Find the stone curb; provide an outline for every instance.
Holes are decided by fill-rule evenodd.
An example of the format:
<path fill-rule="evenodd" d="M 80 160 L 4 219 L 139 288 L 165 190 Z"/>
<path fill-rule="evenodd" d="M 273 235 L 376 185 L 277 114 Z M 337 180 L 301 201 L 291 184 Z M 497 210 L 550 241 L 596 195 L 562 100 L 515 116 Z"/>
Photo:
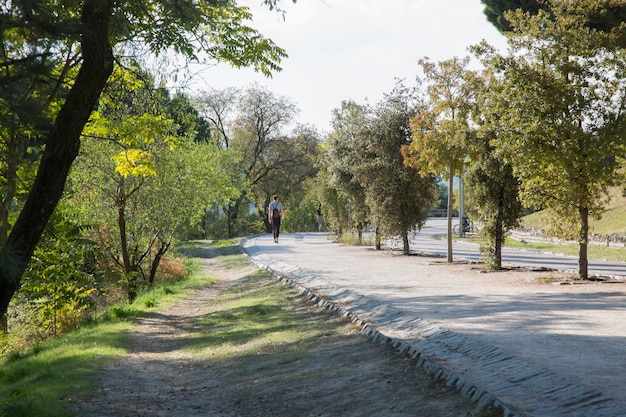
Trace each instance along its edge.
<path fill-rule="evenodd" d="M 626 409 L 610 398 L 597 391 L 578 386 L 539 366 L 526 362 L 495 347 L 461 334 L 450 331 L 418 317 L 407 317 L 406 313 L 387 304 L 383 304 L 314 276 L 294 266 L 276 260 L 267 255 L 250 255 L 247 251 L 243 240 L 241 246 L 245 255 L 256 265 L 271 272 L 277 280 L 295 288 L 319 306 L 351 319 L 360 328 L 360 332 L 370 337 L 373 341 L 392 345 L 398 352 L 406 354 L 416 360 L 416 364 L 433 377 L 440 380 L 477 404 L 479 409 L 490 407 L 501 407 L 505 417 L 626 417 Z"/>

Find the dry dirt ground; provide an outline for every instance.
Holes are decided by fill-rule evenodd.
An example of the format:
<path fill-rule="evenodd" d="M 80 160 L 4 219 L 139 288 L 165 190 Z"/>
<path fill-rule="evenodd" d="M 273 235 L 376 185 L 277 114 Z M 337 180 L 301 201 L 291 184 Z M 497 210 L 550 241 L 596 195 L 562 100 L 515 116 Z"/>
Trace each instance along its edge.
<path fill-rule="evenodd" d="M 95 392 L 81 395 L 75 404 L 75 417 L 154 417 L 159 416 L 176 417 L 217 416 L 221 417 L 290 416 L 386 416 L 446 416 L 453 417 L 498 415 L 478 411 L 473 404 L 429 377 L 408 358 L 400 355 L 389 346 L 373 342 L 355 331 L 354 326 L 346 319 L 316 307 L 293 289 L 289 289 L 285 300 L 296 315 L 300 314 L 327 328 L 324 336 L 307 344 L 304 353 L 301 345 L 295 354 L 293 345 L 276 343 L 270 355 L 247 355 L 234 360 L 215 360 L 189 354 L 188 345 L 197 342 L 194 338 L 203 320 L 219 312 L 214 309 L 215 300 L 238 285 L 243 285 L 255 271 L 253 266 L 227 267 L 218 258 L 205 252 L 202 261 L 205 274 L 222 278 L 218 283 L 198 291 L 174 307 L 154 314 L 138 323 L 131 338 L 127 355 L 117 362 L 104 365 L 98 381 L 99 387 Z M 267 276 L 256 285 L 271 287 L 284 285 Z"/>

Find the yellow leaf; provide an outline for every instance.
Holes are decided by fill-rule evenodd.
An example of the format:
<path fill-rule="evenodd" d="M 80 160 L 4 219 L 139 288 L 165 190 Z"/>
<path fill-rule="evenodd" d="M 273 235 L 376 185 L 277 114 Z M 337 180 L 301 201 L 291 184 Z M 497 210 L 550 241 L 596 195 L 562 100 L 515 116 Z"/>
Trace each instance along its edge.
<path fill-rule="evenodd" d="M 123 151 L 119 154 L 112 157 L 113 160 L 116 164 L 116 172 L 117 172 L 124 177 L 128 177 L 130 175 L 138 177 L 145 177 L 149 175 L 156 175 L 156 172 L 152 158 L 150 153 L 140 149 L 132 149 Z"/>

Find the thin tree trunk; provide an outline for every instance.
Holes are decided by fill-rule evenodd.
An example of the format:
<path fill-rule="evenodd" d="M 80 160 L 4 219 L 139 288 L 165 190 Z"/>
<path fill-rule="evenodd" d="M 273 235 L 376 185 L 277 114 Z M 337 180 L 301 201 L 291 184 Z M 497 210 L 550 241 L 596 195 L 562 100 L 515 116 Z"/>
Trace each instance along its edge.
<path fill-rule="evenodd" d="M 134 302 L 138 295 L 138 273 L 133 273 L 131 274 L 127 274 L 127 294 L 129 302 L 130 305 Z"/>
<path fill-rule="evenodd" d="M 579 207 L 580 222 L 579 245 L 579 279 L 586 280 L 588 279 L 588 240 L 589 218 L 589 211 L 587 207 Z"/>
<path fill-rule="evenodd" d="M 229 202 L 228 209 L 228 237 L 231 238 L 235 237 L 239 232 L 237 229 L 237 222 L 242 202 L 245 197 L 245 193 L 241 193 L 243 194 L 233 202 Z"/>
<path fill-rule="evenodd" d="M 496 220 L 495 231 L 494 263 L 494 268 L 498 270 L 502 269 L 502 247 L 504 240 L 504 229 L 503 225 L 504 217 L 504 200 L 505 192 L 504 187 L 501 187 L 498 203 L 498 208 Z"/>
<path fill-rule="evenodd" d="M 375 246 L 376 250 L 380 250 L 382 249 L 381 240 L 380 228 L 376 226 L 375 231 Z"/>
<path fill-rule="evenodd" d="M 453 263 L 453 252 L 452 237 L 453 229 L 452 222 L 453 200 L 453 190 L 454 170 L 454 166 L 451 162 L 449 170 L 450 172 L 448 192 L 447 215 L 447 263 Z"/>
<path fill-rule="evenodd" d="M 152 262 L 149 277 L 149 285 L 152 286 L 154 282 L 157 270 L 161 260 L 165 254 L 169 249 L 171 244 L 171 240 L 167 242 L 161 242 L 156 254 Z"/>
<path fill-rule="evenodd" d="M 48 222 L 62 196 L 71 166 L 79 151 L 81 133 L 90 116 L 113 69 L 113 56 L 109 38 L 109 30 L 113 4 L 113 0 L 85 0 L 82 16 L 83 35 L 81 39 L 81 47 L 83 63 L 72 88 L 56 118 L 55 123 L 48 137 L 35 181 L 22 210 L 0 254 L 0 316 L 5 314 L 11 299 L 19 287 L 22 276 Z"/>
<path fill-rule="evenodd" d="M 131 260 L 130 251 L 128 247 L 126 222 L 125 221 L 125 204 L 122 198 L 118 203 L 118 223 L 120 243 L 122 256 L 122 260 L 126 281 L 127 279 L 127 295 L 129 303 L 133 303 L 137 296 L 137 283 L 136 264 L 135 259 Z"/>
<path fill-rule="evenodd" d="M 406 230 L 402 232 L 403 250 L 403 255 L 410 255 L 410 248 L 408 236 L 408 232 Z"/>
<path fill-rule="evenodd" d="M 269 195 L 264 201 L 263 206 L 258 212 L 262 215 L 264 224 L 266 229 L 266 233 L 272 233 L 272 225 L 269 220 L 270 215 L 269 210 L 269 206 L 271 202 Z"/>
<path fill-rule="evenodd" d="M 123 267 L 126 274 L 132 271 L 132 267 L 128 246 L 127 235 L 127 231 L 125 217 L 125 205 L 124 200 L 118 197 L 119 201 L 118 202 L 118 225 Z"/>
<path fill-rule="evenodd" d="M 231 204 L 230 200 L 227 206 L 227 214 L 226 212 L 227 218 L 227 228 L 228 238 L 232 238 L 233 233 L 232 218 L 232 202 Z"/>

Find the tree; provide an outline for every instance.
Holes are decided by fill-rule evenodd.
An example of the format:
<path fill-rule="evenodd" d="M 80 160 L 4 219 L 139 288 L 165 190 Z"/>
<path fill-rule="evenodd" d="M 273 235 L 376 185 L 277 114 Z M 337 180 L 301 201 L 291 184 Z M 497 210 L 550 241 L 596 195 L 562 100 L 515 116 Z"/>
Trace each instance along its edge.
<path fill-rule="evenodd" d="M 481 247 L 481 251 L 486 255 L 488 264 L 494 269 L 501 269 L 502 261 L 501 251 L 506 235 L 510 229 L 517 226 L 522 210 L 522 205 L 519 199 L 519 179 L 513 174 L 512 165 L 502 159 L 502 155 L 497 152 L 494 144 L 498 139 L 498 115 L 494 113 L 494 97 L 498 95 L 497 83 L 490 72 L 486 70 L 472 79 L 475 96 L 474 104 L 476 108 L 472 112 L 472 121 L 475 127 L 467 137 L 466 142 L 469 160 L 466 165 L 466 183 L 468 187 L 468 196 L 476 210 L 485 221 L 482 231 L 488 240 L 488 244 Z"/>
<path fill-rule="evenodd" d="M 449 263 L 453 262 L 452 234 L 453 190 L 453 180 L 456 172 L 462 170 L 464 161 L 467 154 L 466 139 L 471 130 L 469 124 L 474 93 L 471 80 L 475 74 L 468 70 L 469 57 L 461 59 L 455 58 L 434 64 L 426 59 L 420 60 L 427 83 L 427 90 L 430 101 L 430 107 L 413 117 L 410 123 L 413 141 L 404 148 L 405 163 L 424 172 L 437 175 L 444 172 L 448 179 L 447 241 L 448 247 L 447 259 Z"/>
<path fill-rule="evenodd" d="M 324 219 L 326 227 L 334 232 L 339 237 L 343 237 L 343 232 L 348 226 L 348 208 L 349 204 L 346 197 L 333 183 L 332 174 L 330 170 L 331 165 L 329 153 L 332 151 L 328 138 L 322 145 L 319 163 L 320 170 L 312 182 L 312 191 L 309 193 L 314 196 L 314 202 L 322 203 L 323 207 Z"/>
<path fill-rule="evenodd" d="M 238 98 L 241 93 L 239 89 L 231 87 L 221 90 L 212 90 L 209 92 L 202 92 L 197 95 L 194 100 L 199 112 L 205 120 L 209 121 L 212 127 L 213 135 L 218 146 L 222 149 L 230 149 L 231 145 L 230 133 L 228 129 L 229 118 L 235 110 Z"/>
<path fill-rule="evenodd" d="M 96 225 L 97 238 L 110 257 L 122 270 L 128 298 L 132 302 L 142 281 L 152 285 L 161 261 L 177 237 L 188 237 L 191 230 L 198 230 L 206 206 L 227 200 L 236 184 L 237 175 L 222 170 L 221 162 L 229 151 L 220 152 L 214 143 L 196 142 L 195 122 L 178 127 L 162 115 L 169 114 L 182 121 L 189 114 L 190 103 L 180 96 L 173 102 L 167 93 L 153 87 L 154 79 L 141 71 L 130 72 L 118 70 L 112 78 L 99 103 L 99 110 L 86 128 L 83 149 L 71 176 L 71 200 L 82 204 L 89 223 Z"/>
<path fill-rule="evenodd" d="M 156 266 L 169 246 L 162 230 L 153 234 L 150 222 L 146 220 L 151 209 L 142 204 L 138 196 L 147 185 L 150 178 L 157 175 L 157 155 L 177 145 L 180 139 L 174 136 L 176 129 L 172 121 L 159 114 L 160 94 L 153 95 L 153 77 L 135 67 L 129 70 L 116 69 L 99 101 L 98 109 L 84 131 L 85 136 L 79 158 L 70 177 L 73 200 L 82 203 L 87 223 L 96 225 L 96 235 L 105 252 L 113 259 L 122 270 L 122 274 L 129 300 L 132 304 L 137 295 L 139 279 L 145 275 L 143 265 L 152 254 L 155 244 L 160 243 L 155 258 Z M 144 222 L 135 222 L 134 218 L 143 218 Z"/>
<path fill-rule="evenodd" d="M 471 150 L 471 159 L 468 166 L 466 179 L 472 201 L 481 214 L 486 218 L 483 231 L 488 239 L 488 245 L 481 248 L 487 255 L 487 263 L 494 269 L 502 269 L 502 248 L 507 232 L 518 225 L 523 207 L 519 199 L 519 181 L 513 173 L 512 166 L 497 155 L 493 144 L 496 140 L 494 131 L 484 131 L 472 139 Z"/>
<path fill-rule="evenodd" d="M 177 127 L 176 136 L 184 136 L 193 131 L 193 142 L 204 143 L 215 142 L 211 130 L 211 124 L 203 117 L 199 113 L 190 101 L 189 97 L 182 93 L 178 92 L 171 98 L 167 101 L 164 116 L 172 120 Z M 164 89 L 160 89 L 161 93 L 164 97 L 169 97 L 168 91 Z"/>
<path fill-rule="evenodd" d="M 356 223 L 359 243 L 362 239 L 362 231 L 369 222 L 369 210 L 365 200 L 365 188 L 356 177 L 354 169 L 362 163 L 362 158 L 363 153 L 358 140 L 366 126 L 369 115 L 369 109 L 352 101 L 343 101 L 340 108 L 333 109 L 331 125 L 333 129 L 328 136 L 326 150 L 323 161 L 324 169 L 328 175 L 329 185 L 337 191 L 339 195 L 331 195 L 330 207 L 335 207 L 334 212 L 339 214 L 339 210 L 335 205 L 344 197 L 348 206 L 341 211 L 347 210 L 350 218 L 345 222 L 352 232 L 351 224 Z M 333 220 L 337 234 L 341 235 L 344 223 L 341 219 L 345 216 L 338 216 Z M 377 238 L 377 248 L 380 249 L 379 240 Z"/>
<path fill-rule="evenodd" d="M 119 268 L 129 300 L 133 301 L 141 285 L 152 285 L 161 261 L 176 240 L 186 239 L 192 234 L 197 234 L 207 207 L 222 203 L 238 191 L 237 180 L 236 164 L 228 162 L 230 154 L 226 151 L 220 151 L 214 144 L 198 143 L 188 139 L 172 150 L 156 136 L 156 146 L 149 147 L 150 166 L 139 166 L 148 162 L 147 156 L 141 163 L 134 164 L 130 172 L 114 160 L 120 153 L 120 145 L 111 140 L 91 137 L 85 140 L 82 151 L 70 177 L 71 203 L 82 208 L 82 220 L 93 225 L 92 233 L 115 266 Z"/>
<path fill-rule="evenodd" d="M 80 63 L 79 36 L 62 33 L 55 26 L 57 21 L 65 21 L 70 18 L 72 12 L 60 7 L 56 10 L 48 10 L 44 5 L 39 5 L 36 16 L 22 16 L 26 14 L 33 14 L 34 10 L 22 10 L 22 1 L 4 1 L 0 6 L 0 130 L 0 186 L 2 190 L 0 204 L 0 250 L 6 246 L 9 234 L 17 216 L 19 207 L 26 197 L 32 185 L 45 136 L 51 129 L 53 120 L 61 104 L 60 97 L 65 97 L 67 93 L 66 77 L 76 77 L 76 68 Z"/>
<path fill-rule="evenodd" d="M 404 255 L 410 255 L 408 232 L 422 227 L 429 215 L 433 203 L 437 196 L 436 179 L 434 175 L 423 174 L 419 169 L 405 166 L 401 150 L 411 139 L 409 128 L 409 120 L 420 110 L 421 102 L 415 91 L 406 87 L 399 82 L 391 93 L 387 94 L 375 108 L 365 128 L 357 136 L 357 146 L 362 154 L 359 165 L 354 168 L 355 176 L 365 191 L 365 199 L 373 221 L 386 236 L 398 235 L 402 238 Z"/>
<path fill-rule="evenodd" d="M 535 14 L 540 10 L 549 11 L 549 1 L 543 0 L 481 0 L 485 6 L 484 13 L 487 17 L 488 21 L 494 25 L 499 31 L 504 32 L 511 31 L 512 27 L 506 17 L 506 13 L 518 9 L 531 14 Z M 626 21 L 626 7 L 622 1 L 617 0 L 610 2 L 595 2 L 599 6 L 589 14 L 587 24 L 589 27 L 608 32 L 619 26 L 622 22 Z M 624 38 L 621 42 L 622 46 L 624 45 Z M 592 1 L 585 2 L 591 5 Z"/>
<path fill-rule="evenodd" d="M 256 182 L 252 187 L 252 192 L 255 197 L 257 205 L 264 222 L 269 218 L 264 208 L 268 207 L 272 194 L 280 194 L 289 214 L 281 225 L 287 230 L 295 231 L 299 229 L 293 227 L 308 219 L 298 218 L 291 209 L 302 205 L 306 208 L 307 204 L 301 200 L 305 194 L 304 184 L 307 179 L 314 178 L 318 172 L 317 161 L 320 150 L 320 134 L 314 127 L 297 125 L 291 133 L 273 142 L 266 155 L 265 159 L 273 165 L 265 177 Z M 266 230 L 270 225 L 266 223 Z"/>
<path fill-rule="evenodd" d="M 195 100 L 200 113 L 210 121 L 216 142 L 221 149 L 229 149 L 239 155 L 241 175 L 245 180 L 239 195 L 219 210 L 216 217 L 216 223 L 225 219 L 229 237 L 239 234 L 257 233 L 263 230 L 271 230 L 265 210 L 273 194 L 280 194 L 283 203 L 288 203 L 290 194 L 301 196 L 302 184 L 305 179 L 315 176 L 320 135 L 314 128 L 306 126 L 295 126 L 289 131 L 295 116 L 299 110 L 289 98 L 278 96 L 255 83 L 242 89 L 230 88 L 200 93 Z M 249 205 L 255 205 L 256 211 L 255 216 L 250 215 Z M 286 219 L 284 226 L 295 225 Z"/>
<path fill-rule="evenodd" d="M 588 278 L 587 255 L 589 216 L 600 217 L 607 197 L 607 189 L 618 181 L 616 157 L 626 152 L 625 134 L 626 62 L 623 50 L 617 46 L 617 36 L 588 27 L 586 23 L 596 8 L 586 2 L 556 1 L 549 2 L 550 12 L 540 11 L 535 15 L 518 11 L 508 16 L 513 32 L 509 38 L 510 52 L 503 56 L 484 44 L 476 48 L 486 66 L 498 76 L 498 98 L 494 111 L 498 118 L 494 122 L 499 132 L 495 147 L 513 167 L 513 172 L 522 182 L 522 200 L 527 206 L 544 207 L 554 211 L 563 219 L 572 219 L 577 226 L 577 239 L 579 243 L 579 279 Z"/>
<path fill-rule="evenodd" d="M 264 87 L 254 84 L 249 86 L 243 91 L 238 100 L 237 107 L 238 112 L 232 128 L 232 147 L 240 153 L 242 170 L 252 193 L 251 200 L 256 200 L 259 217 L 264 223 L 267 231 L 271 230 L 267 217 L 266 209 L 273 194 L 282 192 L 278 189 L 270 191 L 262 184 L 281 182 L 280 178 L 272 179 L 272 175 L 285 166 L 299 162 L 291 147 L 286 141 L 285 129 L 290 125 L 299 110 L 287 97 L 276 96 Z M 239 214 L 241 198 L 228 208 L 228 212 L 231 217 Z M 281 195 L 283 201 L 289 196 Z M 241 195 L 246 197 L 246 189 Z M 264 188 L 265 193 L 259 193 Z"/>
<path fill-rule="evenodd" d="M 326 148 L 328 143 L 325 141 L 320 144 L 320 152 L 316 166 L 318 170 L 315 177 L 307 179 L 303 184 L 304 193 L 299 206 L 304 208 L 303 213 L 307 218 L 299 220 L 306 226 L 299 229 L 291 229 L 289 230 L 312 231 L 320 231 L 317 221 L 317 213 L 318 205 L 322 204 L 323 230 L 333 230 L 340 238 L 343 229 L 347 223 L 347 213 L 346 211 L 347 203 L 344 198 L 341 200 L 336 189 L 331 186 L 328 171 L 326 171 L 324 161 Z M 291 198 L 289 203 L 290 207 L 290 215 L 288 219 L 292 218 L 291 207 L 294 198 Z"/>
<path fill-rule="evenodd" d="M 234 1 L 211 1 L 207 2 L 179 1 L 174 8 L 167 2 L 156 0 L 139 3 L 118 3 L 112 0 L 99 0 L 34 2 L 23 0 L 13 0 L 4 3 L 2 10 L 2 52 L 0 66 L 10 76 L 5 78 L 10 85 L 22 83 L 26 80 L 47 81 L 35 75 L 48 66 L 58 74 L 55 85 L 66 86 L 70 89 L 58 112 L 50 111 L 55 122 L 45 135 L 45 149 L 40 160 L 36 177 L 9 235 L 0 250 L 0 316 L 4 314 L 13 295 L 19 288 L 21 277 L 42 234 L 45 227 L 62 195 L 71 166 L 79 151 L 81 133 L 113 69 L 115 58 L 113 50 L 123 53 L 140 44 L 145 44 L 152 53 L 157 54 L 170 48 L 188 58 L 196 58 L 196 51 L 203 51 L 211 58 L 229 62 L 235 66 L 251 66 L 267 75 L 279 69 L 278 63 L 286 53 L 243 23 L 252 17 L 246 8 L 237 6 Z M 81 62 L 78 71 L 65 71 L 64 63 Z M 265 4 L 275 7 L 278 0 L 264 0 Z M 52 91 L 49 97 L 57 97 L 60 88 Z"/>

